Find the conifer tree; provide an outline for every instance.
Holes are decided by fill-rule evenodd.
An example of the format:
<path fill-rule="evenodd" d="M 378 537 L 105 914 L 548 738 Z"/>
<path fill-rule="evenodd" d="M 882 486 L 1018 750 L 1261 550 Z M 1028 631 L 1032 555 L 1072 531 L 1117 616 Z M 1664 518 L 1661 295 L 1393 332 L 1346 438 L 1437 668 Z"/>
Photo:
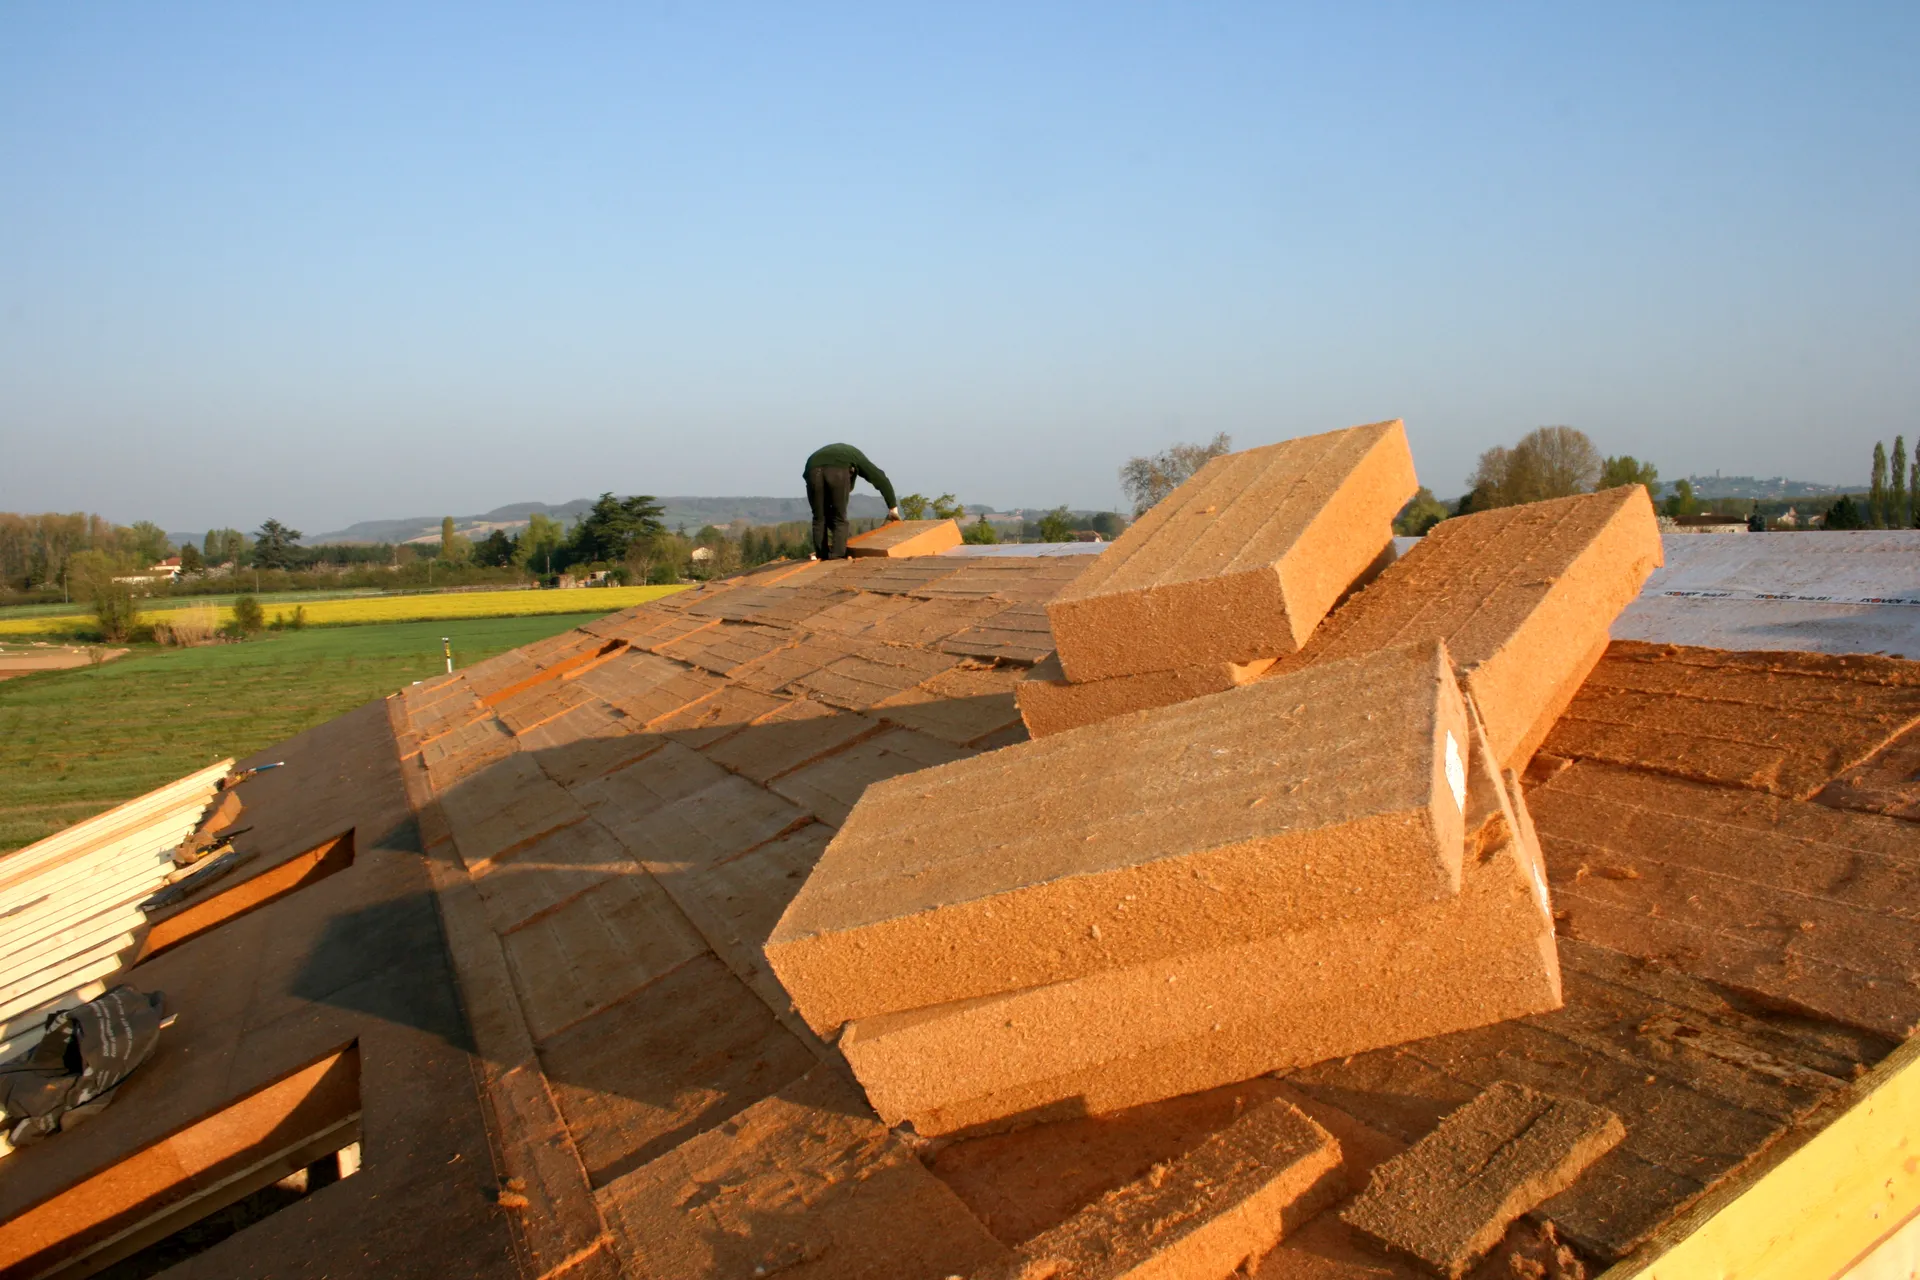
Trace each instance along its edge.
<path fill-rule="evenodd" d="M 1889 522 L 1889 493 L 1887 481 L 1888 464 L 1884 443 L 1877 441 L 1874 447 L 1867 516 L 1870 527 L 1883 529 Z"/>
<path fill-rule="evenodd" d="M 1891 459 L 1890 482 L 1891 493 L 1888 526 L 1895 528 L 1906 528 L 1912 523 L 1908 485 L 1908 462 L 1906 446 L 1903 435 L 1896 435 Z"/>

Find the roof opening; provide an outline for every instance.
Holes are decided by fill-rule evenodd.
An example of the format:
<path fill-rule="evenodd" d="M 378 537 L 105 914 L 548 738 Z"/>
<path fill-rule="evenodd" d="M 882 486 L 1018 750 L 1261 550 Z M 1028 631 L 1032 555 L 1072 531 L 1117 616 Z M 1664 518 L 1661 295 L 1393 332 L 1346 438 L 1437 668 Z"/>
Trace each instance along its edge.
<path fill-rule="evenodd" d="M 0 1272 L 38 1277 L 141 1277 L 155 1274 L 358 1169 L 361 1111 L 357 1041 L 264 1087 L 79 1182 L 0 1225 Z"/>
<path fill-rule="evenodd" d="M 352 827 L 305 852 L 205 899 L 193 900 L 148 915 L 149 930 L 135 965 L 151 959 L 192 938 L 314 884 L 351 866 L 355 855 L 355 832 Z"/>

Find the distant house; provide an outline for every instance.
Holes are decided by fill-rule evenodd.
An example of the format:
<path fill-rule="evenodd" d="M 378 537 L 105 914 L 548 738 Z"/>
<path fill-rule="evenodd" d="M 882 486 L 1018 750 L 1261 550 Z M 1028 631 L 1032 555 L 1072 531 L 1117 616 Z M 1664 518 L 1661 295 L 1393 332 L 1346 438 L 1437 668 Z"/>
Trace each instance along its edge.
<path fill-rule="evenodd" d="M 173 556 L 153 565 L 146 572 L 139 574 L 113 577 L 113 582 L 134 585 L 149 585 L 159 582 L 173 582 L 182 574 L 179 556 Z"/>
<path fill-rule="evenodd" d="M 1704 534 L 1724 534 L 1745 533 L 1750 531 L 1749 518 L 1745 516 L 1713 515 L 1676 516 L 1673 520 L 1673 532 Z"/>

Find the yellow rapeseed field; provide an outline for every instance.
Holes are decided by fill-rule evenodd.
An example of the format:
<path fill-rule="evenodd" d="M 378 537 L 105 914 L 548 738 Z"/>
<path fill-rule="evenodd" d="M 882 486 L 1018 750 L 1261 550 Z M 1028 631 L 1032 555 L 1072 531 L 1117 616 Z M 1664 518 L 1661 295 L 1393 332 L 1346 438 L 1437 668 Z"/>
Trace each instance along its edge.
<path fill-rule="evenodd" d="M 679 586 L 644 586 L 558 590 L 520 590 L 367 597 L 315 601 L 304 605 L 306 625 L 318 627 L 396 622 L 617 611 L 650 601 L 686 588 Z M 0 618 L 0 636 L 18 637 L 65 636 L 88 630 L 94 623 L 88 614 L 78 613 L 51 616 Z M 267 621 L 292 614 L 296 602 L 265 603 Z M 230 606 L 218 608 L 218 621 L 223 624 L 233 616 Z M 165 615 L 156 609 L 149 617 Z"/>

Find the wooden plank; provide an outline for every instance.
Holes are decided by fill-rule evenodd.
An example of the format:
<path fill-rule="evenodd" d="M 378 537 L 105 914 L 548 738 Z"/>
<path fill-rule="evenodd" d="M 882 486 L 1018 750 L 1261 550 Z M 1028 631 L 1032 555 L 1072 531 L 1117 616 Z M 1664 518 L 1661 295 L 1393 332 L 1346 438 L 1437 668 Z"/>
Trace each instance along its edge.
<path fill-rule="evenodd" d="M 76 961 L 74 965 L 48 977 L 45 984 L 0 1005 L 0 1019 L 11 1019 L 37 1005 L 44 1005 L 71 991 L 116 975 L 123 966 L 119 953 L 109 953 L 104 956 Z"/>
<path fill-rule="evenodd" d="M 197 802 L 203 809 L 234 764 L 229 758 L 90 819 L 85 820 L 15 852 L 0 856 L 0 892 L 59 862 L 140 830 L 157 816 L 179 806 Z"/>
<path fill-rule="evenodd" d="M 136 935 L 129 931 L 98 942 L 83 951 L 64 957 L 59 964 L 46 966 L 0 988 L 0 1017 L 10 1017 L 17 1008 L 31 1007 L 20 1003 L 24 1000 L 37 1003 L 45 1000 L 61 988 L 62 975 L 74 971 L 83 971 L 88 975 L 84 980 L 105 976 L 120 967 L 119 955 L 137 942 Z"/>
<path fill-rule="evenodd" d="M 1802 1143 L 1783 1141 L 1775 1154 L 1708 1195 L 1657 1233 L 1646 1246 L 1605 1273 L 1601 1280 L 1685 1280 L 1705 1276 L 1789 1280 L 1836 1276 L 1920 1209 L 1920 1163 L 1910 1152 L 1913 1134 L 1920 1133 L 1920 1040 L 1909 1040 L 1852 1088 L 1844 1110 Z M 1804 1128 L 1814 1130 L 1824 1117 L 1817 1117 Z"/>
<path fill-rule="evenodd" d="M 61 1010 L 75 1008 L 96 998 L 105 993 L 106 985 L 103 981 L 95 980 L 24 1012 L 14 1015 L 0 1024 L 0 1062 L 8 1061 L 38 1042 L 44 1033 L 46 1017 Z"/>
<path fill-rule="evenodd" d="M 63 930 L 123 905 L 133 905 L 163 885 L 173 868 L 163 854 L 128 866 L 105 868 L 87 881 L 85 893 L 65 894 L 55 889 L 15 918 L 21 926 L 0 939 L 0 970 L 11 965 L 19 956 L 32 952 Z"/>
<path fill-rule="evenodd" d="M 135 935 L 145 923 L 145 915 L 139 911 L 135 902 L 129 900 L 69 926 L 39 945 L 8 958 L 0 970 L 0 989 L 33 977 L 68 957 L 87 952 L 110 937 Z"/>
<path fill-rule="evenodd" d="M 157 823 L 133 836 L 80 853 L 49 866 L 37 874 L 23 879 L 0 893 L 0 912 L 19 912 L 21 907 L 90 879 L 102 869 L 130 861 L 162 862 L 194 829 L 193 811 L 182 811 L 170 819 Z M 6 916 L 0 939 L 21 927 L 21 914 Z"/>

